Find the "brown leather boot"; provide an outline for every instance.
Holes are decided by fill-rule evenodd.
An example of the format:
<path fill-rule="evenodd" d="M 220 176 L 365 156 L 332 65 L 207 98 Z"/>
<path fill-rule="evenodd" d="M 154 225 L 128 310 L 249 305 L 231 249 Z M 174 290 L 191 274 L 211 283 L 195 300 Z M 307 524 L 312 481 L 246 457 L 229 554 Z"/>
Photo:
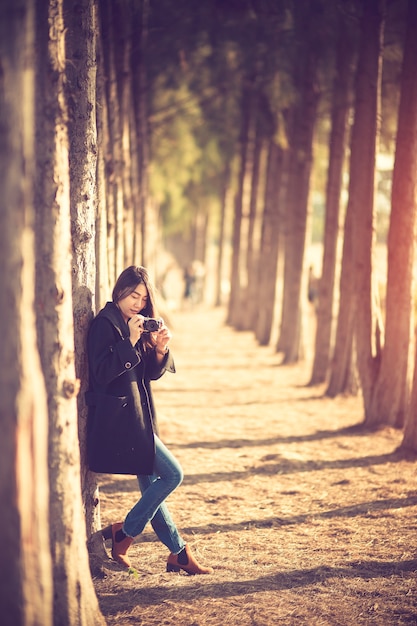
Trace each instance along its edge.
<path fill-rule="evenodd" d="M 188 544 L 187 544 L 183 550 L 177 555 L 170 553 L 167 562 L 167 572 L 178 572 L 182 569 L 190 575 L 205 574 L 211 574 L 215 571 L 210 567 L 204 567 L 200 565 L 192 554 Z"/>
<path fill-rule="evenodd" d="M 111 553 L 114 560 L 125 567 L 130 568 L 131 564 L 129 557 L 127 555 L 127 551 L 133 542 L 133 538 L 128 536 L 120 541 L 116 541 L 116 533 L 124 527 L 122 521 L 111 525 L 102 530 L 102 534 L 105 539 L 110 538 L 112 539 L 112 544 Z"/>

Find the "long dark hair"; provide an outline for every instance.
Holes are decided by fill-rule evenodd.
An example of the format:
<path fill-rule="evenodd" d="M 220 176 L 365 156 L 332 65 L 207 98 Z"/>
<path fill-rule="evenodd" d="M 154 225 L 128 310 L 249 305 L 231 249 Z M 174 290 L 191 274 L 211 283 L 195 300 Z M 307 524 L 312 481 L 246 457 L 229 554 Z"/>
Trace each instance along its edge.
<path fill-rule="evenodd" d="M 139 284 L 143 284 L 146 288 L 148 296 L 146 306 L 139 312 L 146 317 L 158 317 L 156 305 L 155 290 L 150 280 L 148 272 L 145 267 L 137 266 L 128 266 L 119 276 L 113 288 L 112 297 L 113 303 L 117 305 L 120 300 L 130 295 L 136 288 Z M 153 348 L 155 345 L 149 333 L 143 333 L 141 337 L 141 342 L 145 348 Z"/>

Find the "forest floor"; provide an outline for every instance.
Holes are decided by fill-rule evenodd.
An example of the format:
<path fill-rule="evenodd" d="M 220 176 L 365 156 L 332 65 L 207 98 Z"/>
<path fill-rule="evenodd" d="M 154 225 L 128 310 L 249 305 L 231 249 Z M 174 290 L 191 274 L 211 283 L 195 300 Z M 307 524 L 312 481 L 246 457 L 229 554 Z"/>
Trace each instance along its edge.
<path fill-rule="evenodd" d="M 329 625 L 382 625 L 417 624 L 417 512 L 416 461 L 397 452 L 403 433 L 390 427 L 371 433 L 362 429 L 363 409 L 361 397 L 325 398 L 324 387 L 307 387 L 311 372 L 309 362 L 284 367 L 272 347 L 259 347 L 251 332 L 236 332 L 225 325 L 225 310 L 200 309 L 174 313 L 171 324 L 174 335 L 172 346 L 178 373 L 167 374 L 153 385 L 162 439 L 181 462 L 185 475 L 183 484 L 169 497 L 168 505 L 180 530 L 200 562 L 214 567 L 214 575 L 194 576 L 164 571 L 168 552 L 149 527 L 135 541 L 129 552 L 135 571 L 128 573 L 109 560 L 103 563 L 104 576 L 93 579 L 101 609 L 109 626 L 143 625 L 210 626 Z M 99 475 L 102 525 L 121 520 L 139 496 L 135 477 Z"/>

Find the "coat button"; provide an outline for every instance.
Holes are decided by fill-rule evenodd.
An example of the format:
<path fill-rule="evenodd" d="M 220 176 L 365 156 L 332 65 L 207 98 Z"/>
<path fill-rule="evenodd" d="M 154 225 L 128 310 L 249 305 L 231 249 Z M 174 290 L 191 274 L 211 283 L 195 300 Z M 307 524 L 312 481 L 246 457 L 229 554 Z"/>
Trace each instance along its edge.
<path fill-rule="evenodd" d="M 130 369 L 132 365 L 131 362 L 127 362 L 126 361 L 125 366 L 126 369 Z"/>

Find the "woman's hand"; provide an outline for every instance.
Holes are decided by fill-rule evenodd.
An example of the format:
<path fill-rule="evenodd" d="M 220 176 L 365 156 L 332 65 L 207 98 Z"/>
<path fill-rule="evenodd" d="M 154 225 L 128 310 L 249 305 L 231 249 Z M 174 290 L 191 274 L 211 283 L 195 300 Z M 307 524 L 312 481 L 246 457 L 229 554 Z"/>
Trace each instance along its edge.
<path fill-rule="evenodd" d="M 168 344 L 172 337 L 172 333 L 164 323 L 163 324 L 160 329 L 156 332 L 151 334 L 155 343 L 155 349 L 158 356 L 163 357 L 168 347 Z"/>
<path fill-rule="evenodd" d="M 130 318 L 128 322 L 129 334 L 130 334 L 129 339 L 134 347 L 139 340 L 143 331 L 143 324 L 144 316 L 138 314 Z"/>

